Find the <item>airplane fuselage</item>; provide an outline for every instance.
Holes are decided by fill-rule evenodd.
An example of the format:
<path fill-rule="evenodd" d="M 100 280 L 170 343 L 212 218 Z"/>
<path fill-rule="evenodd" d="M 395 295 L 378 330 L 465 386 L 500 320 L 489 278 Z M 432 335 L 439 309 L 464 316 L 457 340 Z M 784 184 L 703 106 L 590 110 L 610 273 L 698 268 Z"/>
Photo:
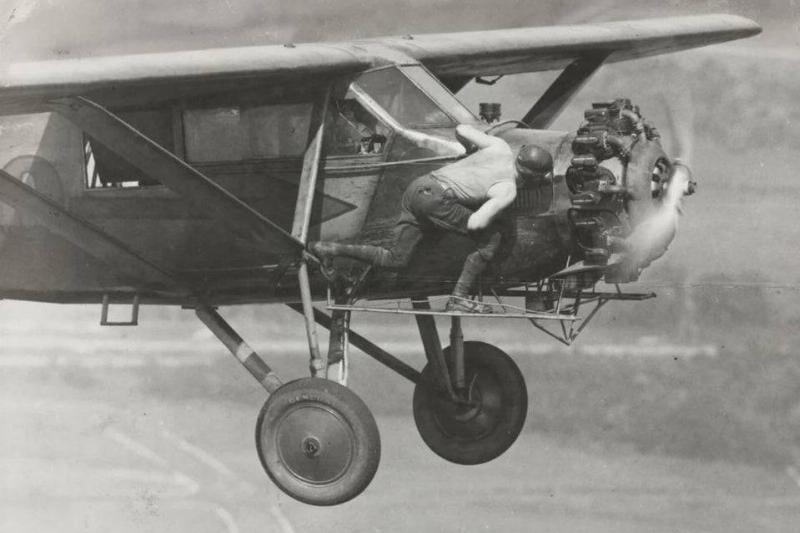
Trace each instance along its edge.
<path fill-rule="evenodd" d="M 227 226 L 143 172 L 57 112 L 2 117 L 2 169 L 64 208 L 68 214 L 124 243 L 128 249 L 184 281 L 209 302 L 218 304 L 296 300 L 296 258 L 240 237 Z M 308 238 L 390 245 L 403 190 L 413 179 L 445 164 L 436 149 L 409 143 L 401 134 L 400 119 L 429 136 L 452 140 L 457 123 L 481 123 L 419 66 L 386 67 L 370 71 L 356 80 L 367 91 L 342 80 L 326 115 L 327 135 Z M 253 92 L 250 88 L 218 95 L 160 101 L 112 110 L 120 117 L 260 213 L 290 232 L 295 214 L 308 125 L 314 107 L 312 90 Z M 137 293 L 143 302 L 188 304 L 185 294 L 150 286 L 111 267 L 80 239 L 71 239 L 38 217 L 6 204 L 0 204 L 0 297 L 61 302 L 98 302 L 105 296 L 125 300 Z M 528 143 L 543 146 L 555 156 L 555 179 L 520 189 L 518 201 L 504 215 L 514 230 L 493 272 L 492 283 L 513 284 L 543 279 L 579 255 L 566 214 L 572 202 L 563 176 L 570 162 L 572 134 L 502 127 L 496 132 L 514 148 Z M 444 233 L 427 236 L 406 271 L 377 277 L 366 292 L 391 296 L 421 291 L 446 292 L 471 248 L 469 239 Z M 398 84 L 427 83 L 428 101 L 411 105 L 372 86 L 388 85 L 382 78 L 389 78 L 393 92 Z M 321 297 L 326 283 L 317 275 L 314 288 Z M 386 106 L 401 118 L 397 121 L 386 113 Z"/>
<path fill-rule="evenodd" d="M 267 250 L 258 250 L 163 186 L 90 187 L 87 181 L 86 140 L 83 132 L 55 113 L 4 117 L 2 130 L 4 169 L 86 221 L 119 239 L 146 257 L 201 286 L 219 303 L 267 302 L 296 299 L 295 276 Z M 145 301 L 181 303 L 171 294 L 149 294 L 76 245 L 48 229 L 37 218 L 0 203 L 0 297 L 61 302 L 97 302 L 106 294 L 123 298 L 137 291 Z M 311 231 L 312 238 L 390 244 L 403 188 L 413 179 L 446 163 L 430 163 L 360 171 L 352 167 L 381 160 L 380 156 L 355 157 L 329 156 L 325 161 L 319 206 Z M 510 281 L 535 281 L 563 267 L 574 250 L 565 212 L 571 201 L 562 175 L 571 154 L 567 134 L 546 131 L 512 130 L 503 135 L 513 147 L 533 143 L 552 149 L 556 162 L 555 181 L 521 193 L 529 202 L 519 202 L 505 213 L 517 231 L 499 265 L 499 276 Z M 215 162 L 197 165 L 200 170 L 260 212 L 289 228 L 297 196 L 297 181 L 302 163 L 301 158 L 281 158 L 272 160 Z M 387 292 L 442 288 L 442 282 L 454 280 L 470 247 L 468 240 L 455 235 L 433 234 L 423 242 L 408 269 L 387 286 L 384 280 L 376 290 Z"/>

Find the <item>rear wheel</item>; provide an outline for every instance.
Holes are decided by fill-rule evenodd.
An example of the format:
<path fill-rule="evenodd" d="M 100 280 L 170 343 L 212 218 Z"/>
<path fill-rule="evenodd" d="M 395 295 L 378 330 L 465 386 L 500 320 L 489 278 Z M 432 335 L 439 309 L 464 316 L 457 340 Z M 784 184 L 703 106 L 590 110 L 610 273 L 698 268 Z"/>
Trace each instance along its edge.
<path fill-rule="evenodd" d="M 380 458 L 380 438 L 374 418 L 367 407 L 357 395 L 338 383 L 318 378 L 305 378 L 285 384 L 271 395 L 260 412 L 256 428 L 256 447 L 263 467 L 274 483 L 282 490 L 294 498 L 305 503 L 323 506 L 339 504 L 354 498 L 367 487 L 376 473 Z"/>
<path fill-rule="evenodd" d="M 491 345 L 481 342 L 468 341 L 464 343 L 464 359 L 467 389 L 463 394 L 463 402 L 456 403 L 445 394 L 439 392 L 435 386 L 433 370 L 429 364 L 423 369 L 422 379 L 415 388 L 413 400 L 414 419 L 422 439 L 436 454 L 451 462 L 468 465 L 485 463 L 503 454 L 515 441 L 523 428 L 527 412 L 527 392 L 523 376 L 515 363 L 506 353 Z M 448 365 L 452 365 L 452 352 L 449 347 L 444 350 Z"/>

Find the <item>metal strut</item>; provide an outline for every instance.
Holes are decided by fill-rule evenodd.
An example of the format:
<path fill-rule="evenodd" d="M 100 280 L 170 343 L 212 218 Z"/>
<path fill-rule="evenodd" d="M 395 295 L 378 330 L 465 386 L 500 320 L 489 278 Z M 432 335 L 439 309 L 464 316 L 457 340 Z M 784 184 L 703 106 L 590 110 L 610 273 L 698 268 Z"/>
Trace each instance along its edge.
<path fill-rule="evenodd" d="M 263 360 L 233 329 L 218 313 L 213 307 L 201 306 L 195 309 L 196 315 L 228 349 L 262 386 L 268 393 L 272 393 L 282 385 L 281 380 Z"/>
<path fill-rule="evenodd" d="M 457 316 L 451 316 L 450 346 L 453 356 L 453 365 L 451 369 L 451 378 L 456 390 L 463 391 L 466 387 L 463 333 L 461 323 L 461 317 Z"/>
<path fill-rule="evenodd" d="M 304 248 L 307 244 L 314 197 L 319 171 L 324 132 L 325 117 L 330 96 L 330 85 L 323 91 L 323 99 L 320 105 L 315 106 L 317 112 L 315 117 L 316 131 L 305 153 L 292 230 L 292 236 L 301 242 Z M 298 280 L 310 356 L 310 370 L 313 377 L 327 377 L 328 365 L 328 356 L 320 351 L 319 342 L 315 325 L 314 314 L 308 269 L 308 262 L 310 258 L 307 252 L 303 252 L 298 271 Z"/>
<path fill-rule="evenodd" d="M 356 347 L 380 363 L 414 383 L 419 383 L 421 376 L 420 372 L 376 345 L 356 332 L 349 330 L 348 339 L 349 343 Z M 313 311 L 315 320 L 319 324 L 327 329 L 331 329 L 333 320 L 332 317 L 315 308 Z M 289 307 L 299 313 L 303 313 L 302 305 L 298 304 L 288 304 Z"/>
<path fill-rule="evenodd" d="M 553 121 L 568 103 L 574 95 L 598 69 L 608 56 L 608 52 L 599 52 L 578 58 L 568 65 L 528 112 L 522 120 L 530 127 L 536 129 L 547 129 Z"/>
<path fill-rule="evenodd" d="M 444 357 L 442 348 L 436 325 L 434 316 L 417 314 L 415 317 L 425 351 L 427 359 L 436 376 L 436 385 L 449 395 L 452 400 L 457 400 L 457 396 L 454 389 L 449 370 Z M 415 310 L 430 310 L 430 304 L 428 298 L 420 300 L 416 299 L 412 300 L 412 304 Z"/>

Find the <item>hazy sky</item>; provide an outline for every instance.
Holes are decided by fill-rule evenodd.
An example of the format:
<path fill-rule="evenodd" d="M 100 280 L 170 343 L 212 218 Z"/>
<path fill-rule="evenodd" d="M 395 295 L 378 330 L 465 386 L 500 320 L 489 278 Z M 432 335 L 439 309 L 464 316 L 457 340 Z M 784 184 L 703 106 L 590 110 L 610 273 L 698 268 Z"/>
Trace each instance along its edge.
<path fill-rule="evenodd" d="M 768 31 L 759 41 L 773 45 L 798 45 L 798 20 L 800 4 L 797 0 L 764 1 L 746 0 L 633 0 L 588 2 L 575 0 L 405 0 L 305 0 L 298 2 L 279 0 L 173 0 L 4 0 L 0 12 L 0 27 L 4 27 L 0 57 L 32 57 L 99 54 L 149 50 L 199 48 L 295 41 L 333 40 L 414 32 L 434 32 L 582 22 L 714 12 L 738 13 L 758 20 Z"/>

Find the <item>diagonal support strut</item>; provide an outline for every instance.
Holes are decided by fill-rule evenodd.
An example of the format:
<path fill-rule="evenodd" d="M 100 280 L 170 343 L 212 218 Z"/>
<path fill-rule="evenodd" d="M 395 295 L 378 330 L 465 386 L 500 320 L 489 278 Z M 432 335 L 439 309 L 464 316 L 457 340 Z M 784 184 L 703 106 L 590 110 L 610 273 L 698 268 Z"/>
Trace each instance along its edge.
<path fill-rule="evenodd" d="M 594 54 L 584 56 L 570 63 L 526 114 L 522 121 L 533 129 L 547 129 L 575 94 L 599 68 L 608 56 L 609 52 L 599 52 Z"/>
<path fill-rule="evenodd" d="M 376 345 L 364 337 L 351 330 L 349 332 L 349 342 L 356 347 L 377 361 L 414 383 L 418 383 L 421 378 L 420 372 Z M 314 318 L 316 322 L 326 329 L 330 329 L 332 326 L 333 319 L 328 315 L 318 309 L 314 309 Z M 303 312 L 302 306 L 298 304 L 288 304 L 289 307 L 299 313 Z"/>
<path fill-rule="evenodd" d="M 140 132 L 110 111 L 90 100 L 80 97 L 72 97 L 53 101 L 48 104 L 51 111 L 58 113 L 98 140 L 121 157 L 187 200 L 202 212 L 210 213 L 214 218 L 232 227 L 240 234 L 275 252 L 294 253 L 303 248 L 303 243 L 275 222 L 261 214 L 206 176 L 201 172 Z"/>
<path fill-rule="evenodd" d="M 215 309 L 207 306 L 199 306 L 194 310 L 197 316 L 251 374 L 268 393 L 272 393 L 282 385 L 281 380 L 263 360 L 236 332 L 219 314 Z"/>

